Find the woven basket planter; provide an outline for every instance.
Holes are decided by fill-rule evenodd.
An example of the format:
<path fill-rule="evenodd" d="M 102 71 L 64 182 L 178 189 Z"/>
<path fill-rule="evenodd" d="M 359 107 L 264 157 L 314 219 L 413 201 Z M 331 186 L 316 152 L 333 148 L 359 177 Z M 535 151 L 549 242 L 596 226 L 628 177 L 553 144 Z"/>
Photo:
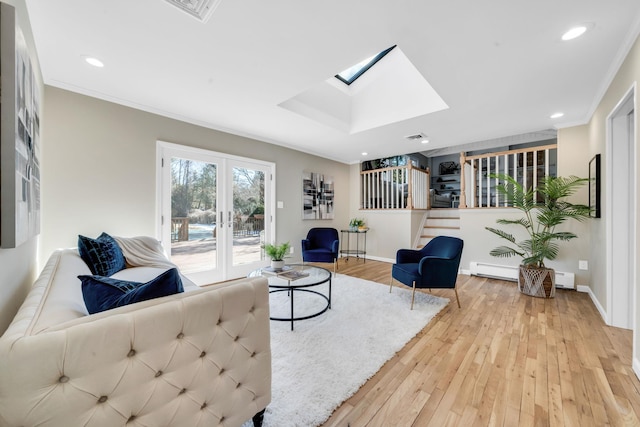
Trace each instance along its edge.
<path fill-rule="evenodd" d="M 545 298 L 553 298 L 555 295 L 555 270 L 548 268 L 540 268 L 524 266 L 520 265 L 519 269 L 518 286 L 519 291 L 525 294 L 536 297 Z"/>

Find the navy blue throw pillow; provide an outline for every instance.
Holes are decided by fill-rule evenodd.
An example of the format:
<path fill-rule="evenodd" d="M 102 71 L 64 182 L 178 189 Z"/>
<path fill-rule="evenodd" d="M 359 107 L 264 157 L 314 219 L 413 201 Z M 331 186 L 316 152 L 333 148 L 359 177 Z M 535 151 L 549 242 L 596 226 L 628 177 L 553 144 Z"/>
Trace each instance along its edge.
<path fill-rule="evenodd" d="M 77 277 L 82 281 L 83 298 L 89 314 L 92 314 L 122 306 L 161 297 L 183 292 L 184 291 L 181 279 L 177 269 L 173 267 L 146 283 L 125 281 L 108 277 L 83 275 Z"/>
<path fill-rule="evenodd" d="M 97 239 L 93 239 L 80 235 L 78 237 L 78 247 L 79 253 L 94 275 L 105 276 L 110 276 L 126 267 L 124 256 L 119 246 L 113 237 L 103 232 Z"/>

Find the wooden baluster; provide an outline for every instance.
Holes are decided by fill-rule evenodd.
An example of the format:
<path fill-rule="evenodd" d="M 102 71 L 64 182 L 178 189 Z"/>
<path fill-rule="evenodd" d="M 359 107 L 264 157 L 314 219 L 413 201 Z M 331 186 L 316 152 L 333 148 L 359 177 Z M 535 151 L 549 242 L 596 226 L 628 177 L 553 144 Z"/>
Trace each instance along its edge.
<path fill-rule="evenodd" d="M 549 166 L 550 159 L 549 158 L 549 149 L 545 149 L 545 177 L 548 177 L 550 173 Z"/>
<path fill-rule="evenodd" d="M 360 208 L 362 209 L 366 209 L 366 199 L 365 195 L 366 181 L 366 174 L 362 173 L 362 171 L 361 170 L 360 177 L 360 185 L 359 189 L 360 203 Z"/>
<path fill-rule="evenodd" d="M 532 187 L 535 191 L 537 188 L 538 181 L 537 174 L 538 176 L 537 169 L 537 155 L 538 151 L 533 151 L 532 154 L 533 158 L 532 159 L 533 164 L 532 177 Z M 537 199 L 537 194 L 536 196 L 536 201 Z"/>
<path fill-rule="evenodd" d="M 472 159 L 470 164 L 471 166 L 470 170 L 471 178 L 471 207 L 476 207 L 476 172 L 475 174 L 476 160 Z"/>
<path fill-rule="evenodd" d="M 460 191 L 459 208 L 463 209 L 467 208 L 466 201 L 466 192 L 465 173 L 465 169 L 466 159 L 465 152 L 461 152 L 460 155 L 460 184 Z"/>
<path fill-rule="evenodd" d="M 504 156 L 504 174 L 507 175 L 508 175 L 509 167 L 509 156 L 510 155 L 506 154 Z M 503 206 L 507 206 L 506 197 L 507 196 L 504 197 Z M 499 179 L 496 178 L 496 186 L 499 185 Z"/>
<path fill-rule="evenodd" d="M 408 195 L 407 206 L 410 210 L 414 208 L 413 201 L 413 183 L 411 171 L 412 170 L 412 166 L 410 163 L 407 168 L 408 188 Z"/>

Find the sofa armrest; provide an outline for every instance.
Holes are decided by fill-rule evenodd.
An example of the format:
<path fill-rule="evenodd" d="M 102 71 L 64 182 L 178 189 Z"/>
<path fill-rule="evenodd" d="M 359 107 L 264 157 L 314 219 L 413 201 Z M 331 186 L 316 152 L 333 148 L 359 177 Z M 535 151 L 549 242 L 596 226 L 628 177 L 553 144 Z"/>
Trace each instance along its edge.
<path fill-rule="evenodd" d="M 143 302 L 72 320 L 33 335 L 4 335 L 0 342 L 0 413 L 9 425 L 64 425 L 70 420 L 76 420 L 79 424 L 100 426 L 123 425 L 133 417 L 142 425 L 179 425 L 202 426 L 223 424 L 240 425 L 267 406 L 271 398 L 271 363 L 269 321 L 268 288 L 266 278 L 256 278 Z"/>

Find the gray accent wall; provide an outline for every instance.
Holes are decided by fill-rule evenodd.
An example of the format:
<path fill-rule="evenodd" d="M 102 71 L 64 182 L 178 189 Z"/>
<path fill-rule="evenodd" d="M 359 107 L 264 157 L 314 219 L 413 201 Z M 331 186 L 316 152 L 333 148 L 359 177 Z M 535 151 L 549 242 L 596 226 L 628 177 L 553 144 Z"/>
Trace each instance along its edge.
<path fill-rule="evenodd" d="M 47 144 L 44 151 L 43 193 L 42 256 L 45 260 L 55 248 L 76 246 L 77 234 L 95 237 L 103 231 L 117 236 L 156 235 L 159 218 L 156 203 L 156 144 L 158 140 L 276 163 L 276 200 L 283 202 L 284 208 L 276 210 L 276 236 L 278 242 L 289 241 L 294 248 L 293 260 L 300 260 L 300 241 L 312 226 L 329 226 L 339 228 L 349 223 L 349 166 L 345 164 L 279 146 L 194 125 L 53 87 L 47 86 L 45 99 Z M 335 180 L 335 220 L 302 220 L 302 171 L 318 172 L 333 176 Z"/>

